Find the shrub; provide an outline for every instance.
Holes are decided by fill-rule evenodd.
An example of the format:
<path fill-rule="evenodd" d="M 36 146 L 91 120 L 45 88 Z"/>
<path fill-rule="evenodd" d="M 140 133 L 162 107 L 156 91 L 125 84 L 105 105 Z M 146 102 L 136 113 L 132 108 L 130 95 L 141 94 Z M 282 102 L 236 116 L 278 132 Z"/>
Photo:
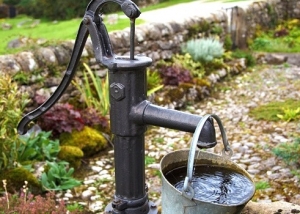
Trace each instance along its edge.
<path fill-rule="evenodd" d="M 17 130 L 16 130 L 18 123 L 21 119 L 24 108 L 28 101 L 27 94 L 20 92 L 16 83 L 12 81 L 12 79 L 9 75 L 5 74 L 0 76 L 0 170 L 6 168 L 13 168 L 18 159 L 18 151 L 21 141 L 18 137 Z"/>
<path fill-rule="evenodd" d="M 149 69 L 147 69 L 147 95 L 149 96 L 153 93 L 157 91 L 163 87 L 162 80 L 158 71 L 153 71 Z"/>
<path fill-rule="evenodd" d="M 184 55 L 177 54 L 172 57 L 172 63 L 175 64 L 180 65 L 184 68 L 190 71 L 194 78 L 195 77 L 200 78 L 204 77 L 205 73 L 205 71 L 204 67 L 200 62 L 194 61 L 189 53 L 185 53 Z"/>
<path fill-rule="evenodd" d="M 109 95 L 108 75 L 105 79 L 102 79 L 97 75 L 94 74 L 92 70 L 88 67 L 88 65 L 84 63 L 85 64 L 83 64 L 86 70 L 83 74 L 83 78 L 84 80 L 82 84 L 81 81 L 77 80 L 72 82 L 82 95 L 84 102 L 85 102 L 88 108 L 92 108 L 97 110 L 104 116 L 108 114 L 110 108 Z"/>
<path fill-rule="evenodd" d="M 190 72 L 186 69 L 178 65 L 174 65 L 168 66 L 169 65 L 164 65 L 159 68 L 159 70 L 160 74 L 163 80 L 163 84 L 166 85 L 174 85 L 176 86 L 180 84 L 180 83 L 191 82 L 192 82 L 192 76 Z"/>
<path fill-rule="evenodd" d="M 204 38 L 202 39 L 191 40 L 186 43 L 186 44 L 182 46 L 182 51 L 185 53 L 189 53 L 192 57 L 194 61 L 199 61 L 203 63 L 211 62 L 214 58 L 218 58 L 222 56 L 224 52 L 223 45 L 222 43 L 217 40 L 210 38 Z"/>
<path fill-rule="evenodd" d="M 238 49 L 234 51 L 231 56 L 234 58 L 245 58 L 246 62 L 246 65 L 249 67 L 251 67 L 255 65 L 256 64 L 256 60 L 252 53 L 250 51 L 246 51 Z"/>
<path fill-rule="evenodd" d="M 22 163 L 22 162 L 31 160 L 38 161 L 44 161 L 46 160 L 51 161 L 55 160 L 60 150 L 59 145 L 59 141 L 57 140 L 51 140 L 50 138 L 51 132 L 47 132 L 41 131 L 36 135 L 32 134 L 31 136 L 20 136 L 20 137 L 23 141 L 23 142 L 18 149 L 18 161 Z"/>
<path fill-rule="evenodd" d="M 25 184 L 21 190 L 19 194 L 15 194 L 13 195 L 7 192 L 6 187 L 6 180 L 2 180 L 5 191 L 4 196 L 0 197 L 0 213 L 9 213 L 28 214 L 26 213 L 35 214 L 47 213 L 56 214 L 67 213 L 67 208 L 62 200 L 57 203 L 55 199 L 55 196 L 53 192 L 48 193 L 45 197 L 39 196 L 41 195 L 35 196 L 28 192 L 27 181 L 25 181 Z"/>
<path fill-rule="evenodd" d="M 77 110 L 71 105 L 67 103 L 63 104 L 60 103 L 55 105 L 38 119 L 38 123 L 41 128 L 46 131 L 52 131 L 52 136 L 57 137 L 62 133 L 66 132 L 71 133 L 74 129 L 79 131 L 83 129 L 85 125 L 91 126 L 95 126 L 99 128 L 107 129 L 108 125 L 108 120 L 104 117 L 99 115 L 95 110 L 91 109 Z"/>
<path fill-rule="evenodd" d="M 251 47 L 254 50 L 262 50 L 269 46 L 270 46 L 271 42 L 269 39 L 265 38 L 264 38 L 259 37 L 255 39 L 252 44 Z"/>
<path fill-rule="evenodd" d="M 298 109 L 282 108 L 283 114 L 277 114 L 277 118 L 278 117 L 283 120 L 288 122 L 292 120 L 297 120 L 295 119 L 300 118 L 300 107 L 296 108 Z"/>
<path fill-rule="evenodd" d="M 296 164 L 300 165 L 300 138 L 296 138 L 293 143 L 284 143 L 280 144 L 277 146 L 272 150 L 274 154 L 280 157 L 288 164 L 293 163 L 298 163 Z"/>
<path fill-rule="evenodd" d="M 224 48 L 226 51 L 230 51 L 232 49 L 233 43 L 231 37 L 230 33 L 229 35 L 228 33 L 225 37 L 224 42 Z"/>
<path fill-rule="evenodd" d="M 81 182 L 73 178 L 72 175 L 74 171 L 74 168 L 68 168 L 69 163 L 68 163 L 64 161 L 59 161 L 61 162 L 47 162 L 47 166 L 49 167 L 48 171 L 43 173 L 41 177 L 41 182 L 43 187 L 46 191 L 53 190 L 59 191 L 64 190 L 70 189 L 80 185 L 82 183 Z"/>
<path fill-rule="evenodd" d="M 277 121 L 281 120 L 281 118 L 277 116 L 282 115 L 286 115 L 283 117 L 290 118 L 291 118 L 291 112 L 297 112 L 297 108 L 299 108 L 300 104 L 300 100 L 288 99 L 284 101 L 273 101 L 267 104 L 259 106 L 255 108 L 250 110 L 249 115 L 250 113 L 250 116 L 254 117 L 259 120 Z M 284 113 L 283 109 L 289 109 L 289 111 Z M 296 114 L 296 116 L 291 119 L 295 119 L 300 116 Z M 294 115 L 293 113 L 292 116 Z"/>

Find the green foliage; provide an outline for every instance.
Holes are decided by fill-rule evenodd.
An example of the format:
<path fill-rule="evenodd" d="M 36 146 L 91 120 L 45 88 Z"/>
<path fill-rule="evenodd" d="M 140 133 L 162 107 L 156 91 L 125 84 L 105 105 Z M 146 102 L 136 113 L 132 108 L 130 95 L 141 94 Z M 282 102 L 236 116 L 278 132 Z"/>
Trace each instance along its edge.
<path fill-rule="evenodd" d="M 234 51 L 233 51 L 231 55 L 234 58 L 245 58 L 246 60 L 246 65 L 249 67 L 254 67 L 252 66 L 256 65 L 256 60 L 251 51 L 246 50 L 242 50 L 238 49 Z"/>
<path fill-rule="evenodd" d="M 287 164 L 294 163 L 300 165 L 300 138 L 296 138 L 293 143 L 282 143 L 275 147 L 272 151 L 273 153 L 284 160 Z"/>
<path fill-rule="evenodd" d="M 110 107 L 109 98 L 109 89 L 108 76 L 104 79 L 102 79 L 97 75 L 94 74 L 87 64 L 83 63 L 86 70 L 86 72 L 83 72 L 84 76 L 83 77 L 83 83 L 81 83 L 78 79 L 77 81 L 73 81 L 73 83 L 80 92 L 81 93 L 86 104 L 88 108 L 92 108 L 100 111 L 101 115 L 107 115 L 109 111 Z"/>
<path fill-rule="evenodd" d="M 299 20 L 295 19 L 293 20 L 289 20 L 279 25 L 273 30 L 265 31 L 263 32 L 259 31 L 257 32 L 257 36 L 254 40 L 250 46 L 251 49 L 256 51 L 271 52 L 299 52 L 300 50 L 300 24 Z"/>
<path fill-rule="evenodd" d="M 249 115 L 250 113 L 250 116 L 254 117 L 259 120 L 278 121 L 281 119 L 277 116 L 280 115 L 284 115 L 284 113 L 283 109 L 295 109 L 299 108 L 300 104 L 300 100 L 297 100 L 289 99 L 282 102 L 283 101 L 274 101 L 269 103 L 265 105 L 262 105 L 250 110 Z"/>
<path fill-rule="evenodd" d="M 216 58 L 220 58 L 223 54 L 224 53 L 223 44 L 217 40 L 210 38 L 202 38 L 204 39 L 189 40 L 186 44 L 182 46 L 182 51 L 185 53 L 189 53 L 194 61 L 205 63 L 209 62 Z"/>
<path fill-rule="evenodd" d="M 73 212 L 80 213 L 84 212 L 84 208 L 83 205 L 80 204 L 76 202 L 75 203 L 67 204 L 67 210 L 72 213 Z"/>
<path fill-rule="evenodd" d="M 16 128 L 22 116 L 24 108 L 27 102 L 27 95 L 20 92 L 16 83 L 12 81 L 11 77 L 5 74 L 0 76 L 0 170 L 7 168 L 13 168 L 15 163 L 18 159 L 18 150 L 21 144 L 21 141 L 18 137 Z"/>
<path fill-rule="evenodd" d="M 205 73 L 204 66 L 200 63 L 202 62 L 194 61 L 192 57 L 189 53 L 185 53 L 184 55 L 179 54 L 175 54 L 172 58 L 172 63 L 175 64 L 182 65 L 182 67 L 187 69 L 188 70 L 192 73 L 193 77 L 202 78 L 204 77 Z"/>
<path fill-rule="evenodd" d="M 261 37 L 257 38 L 254 40 L 252 45 L 251 46 L 252 49 L 255 50 L 263 50 L 270 46 L 271 44 L 271 43 L 270 39 L 266 38 L 262 38 Z"/>
<path fill-rule="evenodd" d="M 43 0 L 27 1 L 29 0 L 21 0 L 18 5 L 27 15 L 30 15 L 37 18 L 41 17 L 53 20 L 71 19 L 72 18 L 84 16 L 83 15 L 87 5 L 89 2 L 89 0 L 87 0 L 75 2 L 68 0 L 63 1 L 55 0 L 51 1 L 51 2 Z"/>
<path fill-rule="evenodd" d="M 215 25 L 213 26 L 212 27 L 210 31 L 212 34 L 216 34 L 219 35 L 223 32 L 223 28 L 220 26 Z"/>
<path fill-rule="evenodd" d="M 228 33 L 225 37 L 224 42 L 224 48 L 226 51 L 230 51 L 232 49 L 233 43 L 231 37 L 230 33 L 229 35 Z"/>
<path fill-rule="evenodd" d="M 13 80 L 21 84 L 25 84 L 25 85 L 29 83 L 30 78 L 29 74 L 28 74 L 24 72 L 19 72 L 17 73 L 13 76 Z"/>
<path fill-rule="evenodd" d="M 270 188 L 270 184 L 266 181 L 258 181 L 260 182 L 256 182 L 255 185 L 255 189 L 258 190 L 263 190 L 269 188 Z"/>
<path fill-rule="evenodd" d="M 51 132 L 46 132 L 42 131 L 36 135 L 32 134 L 31 136 L 20 136 L 21 140 L 22 138 L 22 143 L 18 149 L 18 161 L 21 163 L 25 161 L 31 160 L 40 161 L 51 161 L 55 161 L 59 151 L 60 151 L 59 142 L 58 140 L 51 140 L 50 138 Z"/>
<path fill-rule="evenodd" d="M 162 80 L 157 70 L 153 71 L 152 71 L 149 69 L 147 69 L 147 96 L 149 96 L 159 90 L 163 87 Z"/>
<path fill-rule="evenodd" d="M 23 50 L 30 50 L 39 48 L 42 46 L 48 46 L 52 45 L 56 46 L 63 41 L 68 40 L 75 39 L 80 24 L 82 20 L 82 18 L 69 19 L 64 21 L 54 21 L 35 19 L 31 17 L 23 15 L 19 15 L 12 19 L 0 19 L 0 24 L 7 23 L 13 27 L 9 30 L 4 30 L 0 28 L 0 54 L 6 54 L 19 52 Z M 105 24 L 108 32 L 122 30 L 129 27 L 130 23 L 129 19 L 125 18 L 126 19 L 120 18 L 118 19 L 117 23 L 113 24 L 107 23 L 107 15 L 104 19 Z M 7 49 L 7 43 L 14 39 L 20 39 L 22 38 L 28 38 L 29 41 L 33 41 L 23 47 L 12 49 Z M 136 19 L 136 26 L 145 22 L 140 19 Z M 39 39 L 44 39 L 47 41 L 42 44 L 35 42 Z M 26 23 L 39 23 L 35 24 L 26 25 Z"/>
<path fill-rule="evenodd" d="M 294 120 L 300 117 L 300 107 L 299 107 L 296 109 L 282 108 L 283 114 L 277 114 L 277 118 L 278 117 L 283 120 L 288 122 L 292 120 Z"/>
<path fill-rule="evenodd" d="M 147 165 L 155 163 L 155 158 L 149 156 L 145 156 L 145 165 Z"/>
<path fill-rule="evenodd" d="M 48 171 L 43 173 L 41 177 L 41 182 L 44 189 L 48 191 L 49 190 L 54 190 L 58 191 L 70 189 L 80 185 L 82 183 L 81 182 L 73 178 L 72 175 L 74 171 L 74 168 L 69 168 L 68 170 L 68 163 L 63 161 L 59 161 L 61 162 L 47 162 L 47 166 L 50 167 Z"/>

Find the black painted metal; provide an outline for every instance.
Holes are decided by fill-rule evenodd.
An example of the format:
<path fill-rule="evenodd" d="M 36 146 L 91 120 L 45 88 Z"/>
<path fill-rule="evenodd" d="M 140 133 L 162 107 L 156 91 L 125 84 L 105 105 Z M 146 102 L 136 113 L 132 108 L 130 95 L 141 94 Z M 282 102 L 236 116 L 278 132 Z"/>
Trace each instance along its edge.
<path fill-rule="evenodd" d="M 41 115 L 51 108 L 58 100 L 69 84 L 75 73 L 76 68 L 88 35 L 90 33 L 96 60 L 106 66 L 109 70 L 110 102 L 111 106 L 110 115 L 111 130 L 114 135 L 113 141 L 114 145 L 115 171 L 115 199 L 105 209 L 105 213 L 124 214 L 153 214 L 157 213 L 156 206 L 148 200 L 147 187 L 145 187 L 145 168 L 144 164 L 145 160 L 144 135 L 147 125 L 153 125 L 171 128 L 189 132 L 194 132 L 197 125 L 201 117 L 194 115 L 153 105 L 146 100 L 147 89 L 146 68 L 153 62 L 150 58 L 143 56 L 134 56 L 134 32 L 131 31 L 131 39 L 130 57 L 117 56 L 113 54 L 112 47 L 105 26 L 102 22 L 101 18 L 98 14 L 102 6 L 110 1 L 119 4 L 124 12 L 131 20 L 131 29 L 134 31 L 134 19 L 141 15 L 137 6 L 129 0 L 92 0 L 88 5 L 86 13 L 80 26 L 71 58 L 69 65 L 61 83 L 52 96 L 43 104 L 35 110 L 26 115 L 20 122 L 18 126 L 18 131 L 21 135 L 25 133 L 27 124 Z M 212 120 L 208 120 L 205 125 L 200 135 L 198 146 L 202 148 L 213 147 L 216 143 L 215 132 Z"/>

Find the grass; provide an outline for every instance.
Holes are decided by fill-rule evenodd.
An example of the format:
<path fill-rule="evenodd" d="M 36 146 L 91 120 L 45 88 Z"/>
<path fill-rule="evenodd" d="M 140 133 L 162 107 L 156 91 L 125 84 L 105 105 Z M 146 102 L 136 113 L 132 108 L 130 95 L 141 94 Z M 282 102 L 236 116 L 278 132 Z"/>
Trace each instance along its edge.
<path fill-rule="evenodd" d="M 39 39 L 43 39 L 48 41 L 44 45 L 54 44 L 62 41 L 75 39 L 78 31 L 79 25 L 82 19 L 80 18 L 64 21 L 52 21 L 40 20 L 39 24 L 35 24 L 36 20 L 24 15 L 21 15 L 17 17 L 12 19 L 0 19 L 0 25 L 8 23 L 13 27 L 9 30 L 0 29 L 0 40 L 2 41 L 0 44 L 0 54 L 14 53 L 23 50 L 21 49 L 7 49 L 8 42 L 14 39 L 19 38 L 29 38 L 36 42 Z M 107 29 L 110 33 L 112 31 L 125 29 L 125 28 L 130 26 L 130 20 L 127 18 L 119 18 L 117 24 L 106 24 Z M 144 22 L 141 20 L 137 19 L 135 23 L 140 24 Z M 19 25 L 23 22 L 22 26 Z"/>
<path fill-rule="evenodd" d="M 255 186 L 256 190 L 263 190 L 269 188 L 270 188 L 270 184 L 266 181 L 257 181 L 259 182 L 255 183 Z"/>
<path fill-rule="evenodd" d="M 62 41 L 75 39 L 77 34 L 78 28 L 82 18 L 78 18 L 70 20 L 62 21 L 50 21 L 41 19 L 39 20 L 33 19 L 30 17 L 24 15 L 20 15 L 16 17 L 11 19 L 0 19 L 0 26 L 6 23 L 10 24 L 13 27 L 9 30 L 4 30 L 0 27 L 0 54 L 12 54 L 24 50 L 31 48 L 42 46 L 47 46 L 52 44 L 56 44 Z M 29 38 L 33 40 L 35 44 L 28 47 L 16 49 L 7 49 L 8 42 L 17 38 Z M 118 30 L 122 30 L 130 26 L 130 21 L 127 17 L 125 18 L 119 18 L 116 24 L 109 24 L 105 18 L 104 22 L 107 28 L 108 32 L 110 32 Z M 171 0 L 147 7 L 141 9 L 141 12 L 143 12 L 167 7 L 181 3 L 192 2 L 193 0 Z M 36 44 L 39 39 L 43 39 L 48 41 L 42 44 Z M 140 19 L 136 19 L 136 26 L 145 22 Z M 117 14 L 124 14 L 121 11 Z"/>
<path fill-rule="evenodd" d="M 297 19 L 292 19 L 280 24 L 276 26 L 276 28 L 271 30 L 265 31 L 258 27 L 256 32 L 257 36 L 250 44 L 250 48 L 255 51 L 266 52 L 292 53 L 296 53 L 300 52 L 300 21 Z"/>
<path fill-rule="evenodd" d="M 289 99 L 282 102 L 278 101 L 274 101 L 269 103 L 265 105 L 258 106 L 258 107 L 251 110 L 250 112 L 250 116 L 254 117 L 259 120 L 276 121 L 283 120 L 278 116 L 280 115 L 284 115 L 286 114 L 285 110 L 288 109 L 292 110 L 290 111 L 297 110 L 300 105 L 300 100 L 297 100 Z M 297 113 L 295 116 L 295 118 L 290 118 L 290 120 L 296 119 L 299 118 Z"/>

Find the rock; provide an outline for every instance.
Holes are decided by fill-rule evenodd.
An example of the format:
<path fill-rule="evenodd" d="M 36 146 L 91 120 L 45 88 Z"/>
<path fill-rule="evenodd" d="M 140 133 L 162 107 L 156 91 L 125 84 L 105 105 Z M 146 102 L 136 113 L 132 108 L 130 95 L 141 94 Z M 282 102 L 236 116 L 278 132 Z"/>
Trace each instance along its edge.
<path fill-rule="evenodd" d="M 273 202 L 269 203 L 265 203 L 255 202 L 250 201 L 245 207 L 241 213 L 242 214 L 277 214 L 296 213 L 300 213 L 300 206 L 298 205 L 282 201 Z"/>
<path fill-rule="evenodd" d="M 15 55 L 15 58 L 16 60 L 21 66 L 22 71 L 33 71 L 37 69 L 38 69 L 38 65 L 35 58 L 33 53 L 29 51 L 25 51 Z"/>
<path fill-rule="evenodd" d="M 288 57 L 284 55 L 274 54 L 269 54 L 265 55 L 265 62 L 268 64 L 277 65 L 282 64 L 286 62 L 287 62 L 288 58 Z"/>
<path fill-rule="evenodd" d="M 12 29 L 12 25 L 8 23 L 2 23 L 1 28 L 3 30 L 8 30 Z"/>
<path fill-rule="evenodd" d="M 21 70 L 21 66 L 19 64 L 16 60 L 14 55 L 4 55 L 0 56 L 0 75 L 3 72 L 7 72 L 12 75 L 14 75 Z"/>

